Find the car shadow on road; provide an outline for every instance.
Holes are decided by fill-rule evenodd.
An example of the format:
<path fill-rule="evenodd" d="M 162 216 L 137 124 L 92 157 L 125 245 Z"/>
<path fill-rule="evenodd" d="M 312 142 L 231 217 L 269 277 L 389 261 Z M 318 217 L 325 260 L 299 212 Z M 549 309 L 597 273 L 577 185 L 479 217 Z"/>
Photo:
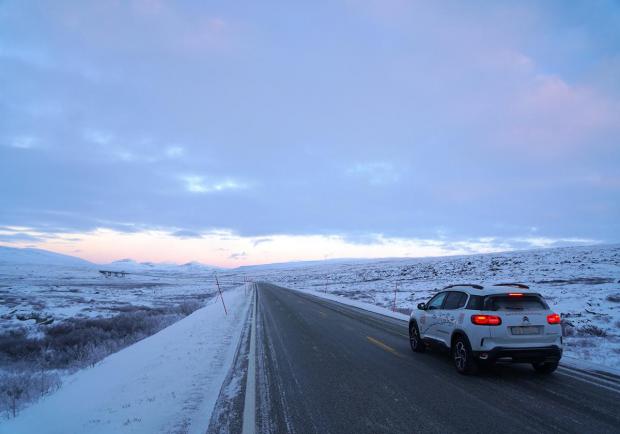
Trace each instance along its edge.
<path fill-rule="evenodd" d="M 409 348 L 406 354 L 417 362 L 423 362 L 426 364 L 432 365 L 437 369 L 441 369 L 446 375 L 450 372 L 457 378 L 476 378 L 494 380 L 500 379 L 505 381 L 522 383 L 524 381 L 534 381 L 553 378 L 556 375 L 542 375 L 538 373 L 532 368 L 531 364 L 525 363 L 507 363 L 479 364 L 476 373 L 468 376 L 461 375 L 455 369 L 448 350 L 436 348 L 427 349 L 426 353 L 420 354 L 414 354 Z"/>

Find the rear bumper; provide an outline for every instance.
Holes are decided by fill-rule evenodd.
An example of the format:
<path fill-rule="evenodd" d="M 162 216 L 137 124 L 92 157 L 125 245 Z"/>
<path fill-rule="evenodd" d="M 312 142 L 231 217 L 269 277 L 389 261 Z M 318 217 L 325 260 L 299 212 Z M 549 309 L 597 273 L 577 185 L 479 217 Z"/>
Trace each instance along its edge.
<path fill-rule="evenodd" d="M 555 345 L 550 346 L 540 347 L 520 348 L 496 347 L 489 351 L 480 351 L 475 353 L 476 357 L 481 360 L 494 361 L 504 361 L 518 363 L 549 362 L 556 362 L 560 360 L 562 356 L 562 349 Z"/>

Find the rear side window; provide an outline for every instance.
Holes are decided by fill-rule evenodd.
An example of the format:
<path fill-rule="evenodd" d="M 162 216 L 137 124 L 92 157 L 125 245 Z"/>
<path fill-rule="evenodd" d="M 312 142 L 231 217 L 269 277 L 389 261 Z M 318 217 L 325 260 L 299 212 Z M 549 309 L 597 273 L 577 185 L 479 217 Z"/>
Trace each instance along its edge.
<path fill-rule="evenodd" d="M 458 309 L 464 306 L 467 299 L 467 295 L 462 292 L 449 292 L 443 305 L 443 309 Z"/>
<path fill-rule="evenodd" d="M 517 311 L 522 310 L 545 310 L 549 308 L 540 296 L 534 295 L 513 296 L 503 295 L 497 296 L 488 296 L 485 305 L 485 310 L 499 311 L 498 310 L 504 311 L 515 310 Z"/>
<path fill-rule="evenodd" d="M 479 295 L 470 295 L 469 300 L 467 304 L 466 309 L 473 310 L 483 310 L 484 302 L 484 297 Z"/>

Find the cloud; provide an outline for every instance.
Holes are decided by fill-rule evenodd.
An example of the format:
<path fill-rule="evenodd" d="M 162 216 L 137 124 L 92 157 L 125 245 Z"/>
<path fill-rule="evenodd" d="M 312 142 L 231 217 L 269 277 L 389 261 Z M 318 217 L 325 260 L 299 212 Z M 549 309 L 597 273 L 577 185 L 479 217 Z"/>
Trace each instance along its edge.
<path fill-rule="evenodd" d="M 390 184 L 398 182 L 400 175 L 399 173 L 391 163 L 385 162 L 365 162 L 363 163 L 357 163 L 347 169 L 347 174 L 364 179 L 372 185 L 381 185 Z"/>
<path fill-rule="evenodd" d="M 245 252 L 237 252 L 239 253 L 234 253 L 229 256 L 229 259 L 236 260 L 241 260 L 246 258 L 247 257 L 247 253 Z"/>
<path fill-rule="evenodd" d="M 23 247 L 27 245 L 30 246 L 34 243 L 42 243 L 54 239 L 59 239 L 57 233 L 53 232 L 46 232 L 41 230 L 37 230 L 29 227 L 11 226 L 0 226 L 0 242 L 15 244 L 18 244 Z M 68 241 L 78 241 L 77 237 L 72 239 Z"/>
<path fill-rule="evenodd" d="M 176 231 L 171 233 L 171 235 L 178 238 L 185 239 L 202 238 L 202 234 L 198 232 L 189 230 L 178 230 Z"/>
<path fill-rule="evenodd" d="M 229 190 L 242 190 L 247 188 L 247 185 L 238 181 L 231 179 L 226 179 L 214 182 L 207 182 L 203 176 L 191 175 L 186 175 L 181 177 L 185 185 L 187 192 L 204 194 L 221 192 Z"/>
<path fill-rule="evenodd" d="M 222 17 L 209 17 L 203 19 L 198 22 L 196 28 L 182 34 L 180 38 L 180 46 L 189 51 L 198 53 L 207 50 L 216 50 L 223 49 L 227 44 L 229 25 Z"/>
<path fill-rule="evenodd" d="M 94 151 L 101 156 L 107 158 L 124 162 L 145 163 L 149 164 L 160 163 L 170 160 L 180 159 L 186 155 L 186 149 L 179 145 L 166 145 L 155 139 L 147 135 L 130 135 L 123 137 L 119 135 L 103 129 L 87 128 L 82 132 L 82 138 L 86 145 L 86 150 L 91 153 Z M 81 148 L 75 152 L 84 152 Z"/>
<path fill-rule="evenodd" d="M 272 238 L 267 237 L 265 238 L 258 238 L 253 241 L 253 247 L 256 247 L 261 244 L 268 243 L 272 241 Z"/>
<path fill-rule="evenodd" d="M 10 234 L 0 233 L 0 242 L 11 243 L 37 242 L 42 242 L 43 240 L 42 238 L 25 233 L 12 233 Z"/>
<path fill-rule="evenodd" d="M 114 136 L 109 132 L 104 131 L 95 129 L 89 129 L 84 130 L 83 135 L 85 140 L 93 143 L 98 145 L 105 146 L 110 144 L 114 140 Z"/>
<path fill-rule="evenodd" d="M 620 175 L 610 175 L 590 174 L 578 178 L 577 181 L 578 183 L 582 183 L 600 188 L 616 190 L 620 190 Z"/>
<path fill-rule="evenodd" d="M 165 149 L 165 155 L 169 158 L 177 158 L 181 157 L 185 155 L 185 150 L 183 147 L 179 146 L 170 146 Z"/>
<path fill-rule="evenodd" d="M 342 237 L 345 242 L 352 244 L 361 244 L 359 245 L 379 243 L 383 242 L 383 236 L 378 233 L 353 233 L 349 234 L 343 234 Z"/>
<path fill-rule="evenodd" d="M 105 263 L 128 257 L 139 261 L 184 263 L 192 261 L 230 267 L 249 264 L 283 262 L 298 260 L 321 260 L 327 258 L 364 258 L 437 256 L 488 253 L 528 248 L 542 248 L 572 245 L 595 244 L 595 240 L 579 239 L 567 237 L 557 238 L 541 236 L 528 236 L 509 238 L 495 236 L 445 239 L 393 237 L 378 234 L 366 240 L 352 240 L 346 235 L 271 235 L 268 249 L 256 249 L 256 243 L 262 237 L 249 237 L 225 231 L 205 231 L 198 237 L 183 237 L 174 232 L 151 230 L 128 233 L 105 229 L 98 229 L 77 235 L 72 233 L 60 233 L 53 237 L 32 240 L 25 238 L 19 241 L 0 239 L 0 243 L 22 246 L 33 246 L 57 252 L 70 254 L 77 249 L 81 250 L 83 258 L 98 263 Z"/>
<path fill-rule="evenodd" d="M 519 237 L 508 240 L 517 248 L 546 248 L 570 246 L 599 244 L 602 241 L 593 239 L 569 237 L 563 238 L 535 237 Z"/>
<path fill-rule="evenodd" d="M 82 32 L 82 41 L 98 51 L 118 48 L 121 55 L 152 50 L 156 47 L 167 54 L 195 55 L 227 48 L 232 36 L 228 20 L 203 8 L 185 7 L 174 3 L 152 0 L 137 0 L 125 2 L 90 5 L 81 5 L 69 2 L 56 8 L 53 18 L 64 25 L 68 32 Z M 124 39 L 125 44 L 118 43 Z"/>
<path fill-rule="evenodd" d="M 531 235 L 529 228 L 538 227 L 538 237 L 620 241 L 618 190 L 620 95 L 617 54 L 620 28 L 615 21 L 620 7 L 612 1 L 594 9 L 540 2 L 473 4 L 371 0 L 287 8 L 270 1 L 248 12 L 228 3 L 214 4 L 164 1 L 78 2 L 59 0 L 52 9 L 35 2 L 4 2 L 0 17 L 0 82 L 9 83 L 0 94 L 0 177 L 1 193 L 0 225 L 24 225 L 42 233 L 87 233 L 106 228 L 125 233 L 190 231 L 201 235 L 205 228 L 223 228 L 251 242 L 230 246 L 228 253 L 276 250 L 275 241 L 251 243 L 275 235 L 345 237 L 348 244 L 367 245 L 379 234 L 390 239 L 426 240 L 425 249 L 398 250 L 397 254 L 453 252 L 446 246 L 440 249 L 430 241 L 484 243 L 489 233 L 500 240 Z M 204 242 L 209 238 L 184 238 L 180 232 L 173 242 Z M 340 251 L 328 243 L 318 257 Z M 372 252 L 396 253 L 374 247 Z M 299 244 L 286 252 L 293 257 Z M 435 231 L 445 227 L 443 239 Z"/>
<path fill-rule="evenodd" d="M 522 147 L 531 147 L 543 153 L 550 149 L 567 152 L 579 147 L 589 151 L 601 133 L 612 132 L 620 133 L 620 102 L 611 100 L 591 87 L 571 85 L 558 76 L 538 75 L 532 80 L 531 85 L 516 96 L 512 110 L 513 121 L 504 133 L 504 142 L 515 143 Z"/>
<path fill-rule="evenodd" d="M 14 148 L 18 149 L 27 150 L 32 149 L 38 147 L 39 141 L 36 137 L 30 136 L 25 136 L 16 136 L 9 140 L 8 146 Z"/>

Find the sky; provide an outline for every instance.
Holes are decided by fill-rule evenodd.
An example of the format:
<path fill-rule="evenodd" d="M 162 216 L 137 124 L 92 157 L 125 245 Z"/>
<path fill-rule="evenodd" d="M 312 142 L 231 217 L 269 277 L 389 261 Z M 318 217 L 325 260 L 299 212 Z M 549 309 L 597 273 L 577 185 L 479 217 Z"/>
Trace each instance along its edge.
<path fill-rule="evenodd" d="M 448 255 L 620 241 L 620 3 L 616 1 L 469 1 L 345 0 L 234 2 L 141 0 L 48 2 L 0 0 L 0 245 L 43 248 L 103 263 L 123 258 L 159 262 L 197 261 L 224 266 L 313 259 Z"/>

